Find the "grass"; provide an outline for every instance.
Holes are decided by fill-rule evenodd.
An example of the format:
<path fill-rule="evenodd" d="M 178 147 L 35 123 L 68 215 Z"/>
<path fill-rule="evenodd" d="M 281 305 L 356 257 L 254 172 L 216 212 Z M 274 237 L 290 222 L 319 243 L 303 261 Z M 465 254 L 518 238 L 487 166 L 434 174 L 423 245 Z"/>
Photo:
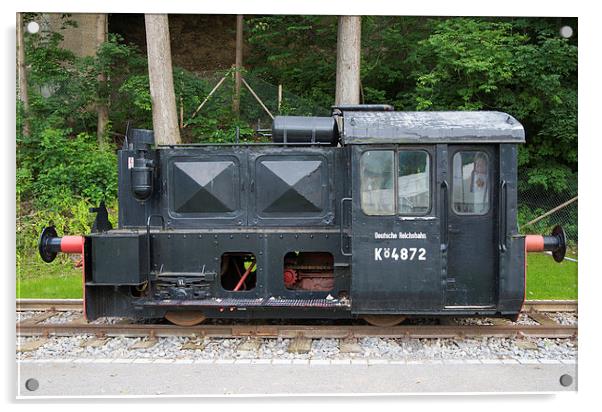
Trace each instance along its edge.
<path fill-rule="evenodd" d="M 81 268 L 76 268 L 71 260 L 65 256 L 57 258 L 55 261 L 49 264 L 43 263 L 37 254 L 32 256 L 21 256 L 21 264 L 17 266 L 17 271 L 16 294 L 17 298 L 82 298 L 82 275 Z"/>
<path fill-rule="evenodd" d="M 18 269 L 17 282 L 17 298 L 82 298 L 82 277 L 80 268 L 75 268 L 72 261 L 64 256 L 56 259 L 56 261 L 50 264 L 43 263 L 37 255 L 23 257 L 22 263 Z M 566 261 L 557 264 L 550 255 L 538 253 L 528 255 L 527 282 L 527 299 L 577 299 L 577 263 Z"/>
<path fill-rule="evenodd" d="M 550 255 L 539 253 L 528 254 L 527 278 L 527 299 L 577 299 L 578 267 L 577 263 L 566 260 L 560 263 L 556 263 Z M 570 257 L 575 258 L 575 256 Z"/>

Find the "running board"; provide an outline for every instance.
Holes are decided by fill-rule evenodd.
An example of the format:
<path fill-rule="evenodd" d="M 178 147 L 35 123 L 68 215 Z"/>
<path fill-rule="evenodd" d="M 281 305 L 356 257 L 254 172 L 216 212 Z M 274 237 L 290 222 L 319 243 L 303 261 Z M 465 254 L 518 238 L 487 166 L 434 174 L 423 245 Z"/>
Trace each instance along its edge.
<path fill-rule="evenodd" d="M 270 298 L 217 298 L 193 300 L 142 300 L 135 303 L 137 306 L 152 307 L 170 307 L 187 308 L 196 307 L 220 308 L 275 307 L 306 308 L 339 308 L 348 309 L 352 306 L 349 300 L 328 299 L 285 299 L 272 297 Z"/>

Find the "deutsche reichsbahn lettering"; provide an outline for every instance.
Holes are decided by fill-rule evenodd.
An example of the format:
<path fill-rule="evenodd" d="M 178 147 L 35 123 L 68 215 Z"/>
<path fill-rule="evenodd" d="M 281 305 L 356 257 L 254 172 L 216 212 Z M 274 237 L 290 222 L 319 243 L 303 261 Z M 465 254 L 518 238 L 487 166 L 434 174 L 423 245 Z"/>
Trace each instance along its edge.
<path fill-rule="evenodd" d="M 398 232 L 400 233 L 392 232 L 374 232 L 374 238 L 377 239 L 427 239 L 426 233 L 420 232 Z"/>

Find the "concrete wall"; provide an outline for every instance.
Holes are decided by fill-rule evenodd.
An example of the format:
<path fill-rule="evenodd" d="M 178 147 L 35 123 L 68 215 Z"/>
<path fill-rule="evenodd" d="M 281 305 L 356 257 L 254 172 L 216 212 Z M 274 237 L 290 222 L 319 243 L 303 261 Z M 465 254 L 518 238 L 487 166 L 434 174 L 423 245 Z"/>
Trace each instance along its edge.
<path fill-rule="evenodd" d="M 77 27 L 67 27 L 61 31 L 64 38 L 62 44 L 63 47 L 72 51 L 79 56 L 90 56 L 95 54 L 96 50 L 96 22 L 97 14 L 72 14 L 69 19 L 77 22 Z M 59 13 L 49 13 L 45 15 L 47 24 L 49 29 L 55 31 L 59 30 L 63 22 Z"/>

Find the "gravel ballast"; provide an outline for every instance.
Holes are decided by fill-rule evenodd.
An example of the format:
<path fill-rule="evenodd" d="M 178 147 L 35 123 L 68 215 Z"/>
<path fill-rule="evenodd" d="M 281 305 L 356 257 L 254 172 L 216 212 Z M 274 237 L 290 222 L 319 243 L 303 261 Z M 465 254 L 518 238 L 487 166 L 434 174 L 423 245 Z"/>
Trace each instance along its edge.
<path fill-rule="evenodd" d="M 146 338 L 118 337 L 107 338 L 104 344 L 97 347 L 82 345 L 86 341 L 95 338 L 89 334 L 65 337 L 51 337 L 38 349 L 25 352 L 17 352 L 17 359 L 182 359 L 231 360 L 242 359 L 327 360 L 364 359 L 404 361 L 508 359 L 515 360 L 534 359 L 575 360 L 577 356 L 577 339 L 522 338 L 518 339 L 504 338 L 420 339 L 364 337 L 353 342 L 355 350 L 349 353 L 341 351 L 342 339 L 313 339 L 308 353 L 296 353 L 288 352 L 292 339 L 274 338 L 203 338 L 171 337 L 157 338 L 155 344 L 147 348 L 137 349 L 133 347 Z M 559 312 L 549 314 L 550 318 L 563 325 L 576 325 L 579 317 L 574 313 Z M 61 312 L 42 323 L 64 323 L 75 320 L 81 316 L 81 312 Z M 457 318 L 453 323 L 476 325 L 492 324 L 492 320 L 487 318 Z M 36 316 L 41 312 L 17 312 L 17 322 Z M 93 323 L 113 324 L 123 320 L 119 318 L 96 319 Z M 26 342 L 38 340 L 38 337 L 17 337 L 17 347 Z M 522 313 L 517 323 L 524 324 L 538 324 Z M 430 324 L 432 320 L 424 322 Z"/>
<path fill-rule="evenodd" d="M 358 340 L 359 353 L 341 353 L 340 339 L 313 339 L 309 353 L 292 353 L 288 351 L 291 339 L 259 339 L 256 349 L 238 349 L 247 339 L 207 339 L 193 340 L 197 349 L 185 349 L 181 348 L 191 339 L 183 337 L 172 337 L 158 338 L 155 345 L 144 349 L 131 348 L 143 338 L 110 337 L 102 347 L 82 347 L 83 342 L 92 336 L 73 336 L 71 337 L 52 337 L 41 347 L 34 351 L 17 353 L 17 359 L 88 358 L 154 358 L 191 359 L 383 359 L 392 360 L 509 359 L 576 359 L 577 353 L 577 342 L 572 339 L 541 339 L 529 338 L 521 339 L 495 338 L 465 339 L 412 339 L 367 337 Z M 38 338 L 24 337 L 16 339 L 18 345 Z"/>

